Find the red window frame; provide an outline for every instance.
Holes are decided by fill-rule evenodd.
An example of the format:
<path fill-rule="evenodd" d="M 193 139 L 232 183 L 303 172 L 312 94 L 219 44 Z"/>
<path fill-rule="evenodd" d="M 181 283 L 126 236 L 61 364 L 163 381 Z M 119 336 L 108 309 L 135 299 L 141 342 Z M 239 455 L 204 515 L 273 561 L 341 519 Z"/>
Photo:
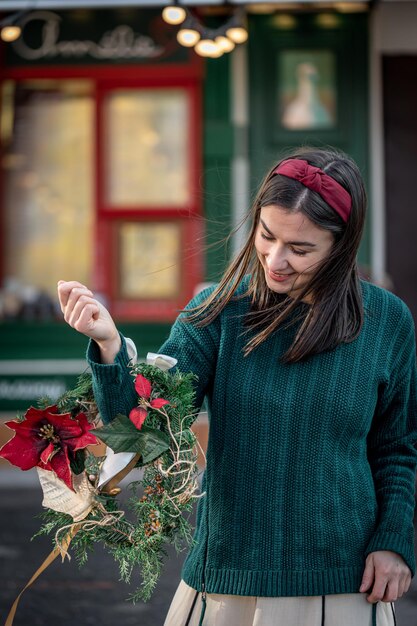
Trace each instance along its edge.
<path fill-rule="evenodd" d="M 83 78 L 91 80 L 95 87 L 95 138 L 94 163 L 95 179 L 94 184 L 95 232 L 92 288 L 108 297 L 109 308 L 113 316 L 120 321 L 173 321 L 178 312 L 193 295 L 195 287 L 203 278 L 203 266 L 201 246 L 196 245 L 203 235 L 202 209 L 199 191 L 202 177 L 202 114 L 201 97 L 203 73 L 203 63 L 195 55 L 187 65 L 168 64 L 164 65 L 55 66 L 0 68 L 0 81 L 9 80 L 21 81 L 31 79 L 66 79 Z M 171 87 L 187 89 L 190 100 L 190 136 L 189 155 L 190 177 L 189 203 L 183 207 L 149 207 L 127 208 L 106 206 L 104 191 L 104 152 L 103 103 L 107 94 L 120 89 L 158 89 Z M 136 222 L 165 221 L 178 221 L 181 229 L 183 254 L 181 260 L 181 286 L 175 299 L 136 300 L 120 299 L 117 292 L 118 274 L 117 268 L 118 258 L 117 228 L 121 221 Z M 3 278 L 2 265 L 0 258 L 0 274 Z"/>

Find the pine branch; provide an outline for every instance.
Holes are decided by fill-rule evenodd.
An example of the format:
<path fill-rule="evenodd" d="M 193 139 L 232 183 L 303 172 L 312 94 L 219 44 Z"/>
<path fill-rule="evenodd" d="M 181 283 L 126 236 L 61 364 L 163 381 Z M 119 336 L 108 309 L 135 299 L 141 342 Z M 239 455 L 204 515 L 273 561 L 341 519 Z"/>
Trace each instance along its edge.
<path fill-rule="evenodd" d="M 159 409 L 149 406 L 146 422 L 148 428 L 158 429 L 168 436 L 170 446 L 152 462 L 144 465 L 143 479 L 129 483 L 130 496 L 123 510 L 116 497 L 103 493 L 96 493 L 93 509 L 85 519 L 77 523 L 77 531 L 72 538 L 69 550 L 74 552 L 79 567 L 84 565 L 95 544 L 101 544 L 111 554 L 118 566 L 121 581 L 130 582 L 135 569 L 139 568 L 141 575 L 141 584 L 129 598 L 134 602 L 140 600 L 147 601 L 151 596 L 159 578 L 167 555 L 166 546 L 171 543 L 179 553 L 193 543 L 193 528 L 188 518 L 192 511 L 198 487 L 197 449 L 195 434 L 189 429 L 197 417 L 194 406 L 196 377 L 192 374 L 164 372 L 153 366 L 142 363 L 132 367 L 132 375 L 142 374 L 152 383 L 152 399 L 163 398 L 170 402 Z M 79 377 L 76 388 L 62 395 L 56 403 L 60 411 L 75 415 L 81 411 L 86 412 L 90 421 L 94 421 L 97 411 L 92 390 L 91 374 L 84 374 Z M 42 515 L 43 524 L 35 536 L 52 534 L 54 543 L 58 532 L 58 540 L 62 539 L 70 524 L 74 524 L 71 516 L 47 509 Z M 98 476 L 103 458 L 98 458 L 86 451 L 73 460 L 72 471 L 84 471 L 89 475 Z M 45 404 L 50 399 L 42 399 Z"/>

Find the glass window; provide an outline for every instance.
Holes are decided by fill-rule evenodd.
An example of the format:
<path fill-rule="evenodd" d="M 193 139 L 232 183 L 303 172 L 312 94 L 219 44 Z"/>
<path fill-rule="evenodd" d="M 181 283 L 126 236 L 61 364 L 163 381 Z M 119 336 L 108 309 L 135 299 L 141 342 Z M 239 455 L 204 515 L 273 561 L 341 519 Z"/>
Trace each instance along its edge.
<path fill-rule="evenodd" d="M 3 173 L 3 202 L 5 213 L 4 261 L 6 281 L 11 280 L 46 291 L 55 296 L 57 279 L 76 279 L 90 285 L 93 253 L 93 221 L 94 215 L 93 194 L 94 168 L 93 164 L 94 100 L 91 94 L 92 89 L 89 81 L 35 80 L 18 82 L 8 81 L 2 85 L 2 99 L 1 128 L 3 151 L 2 163 Z"/>
<path fill-rule="evenodd" d="M 105 102 L 106 154 L 105 180 L 106 188 L 106 205 L 118 208 L 140 208 L 175 207 L 184 206 L 189 200 L 190 187 L 188 166 L 189 154 L 189 106 L 188 95 L 185 90 L 171 88 L 163 89 L 117 90 L 108 95 Z"/>
<path fill-rule="evenodd" d="M 180 263 L 181 241 L 181 228 L 179 223 L 171 222 L 123 222 L 119 228 L 119 258 L 120 280 L 120 294 L 121 298 L 138 299 L 164 299 L 177 297 L 180 289 L 181 270 Z"/>

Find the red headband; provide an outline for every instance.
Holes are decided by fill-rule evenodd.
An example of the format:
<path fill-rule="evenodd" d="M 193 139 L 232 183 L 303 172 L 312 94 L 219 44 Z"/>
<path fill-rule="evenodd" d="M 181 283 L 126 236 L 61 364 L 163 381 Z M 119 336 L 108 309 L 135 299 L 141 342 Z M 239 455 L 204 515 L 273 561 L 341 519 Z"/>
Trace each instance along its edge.
<path fill-rule="evenodd" d="M 297 180 L 310 189 L 318 193 L 341 217 L 346 223 L 350 213 L 352 201 L 349 193 L 333 178 L 317 167 L 309 165 L 306 160 L 296 159 L 289 159 L 284 161 L 274 170 L 273 174 L 279 174 Z"/>

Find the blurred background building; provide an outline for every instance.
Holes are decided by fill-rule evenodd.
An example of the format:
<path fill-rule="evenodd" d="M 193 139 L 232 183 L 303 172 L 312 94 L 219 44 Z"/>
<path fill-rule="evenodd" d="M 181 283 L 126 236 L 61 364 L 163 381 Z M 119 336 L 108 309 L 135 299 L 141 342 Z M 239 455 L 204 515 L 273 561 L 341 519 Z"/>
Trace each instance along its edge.
<path fill-rule="evenodd" d="M 245 235 L 243 226 L 225 246 L 219 243 L 241 220 L 265 171 L 290 149 L 301 144 L 337 146 L 351 154 L 361 168 L 368 187 L 370 208 L 359 259 L 365 276 L 396 291 L 417 315 L 417 259 L 414 240 L 417 229 L 414 188 L 417 166 L 417 1 L 386 0 L 223 3 L 210 0 L 180 3 L 187 11 L 185 26 L 196 29 L 203 39 L 224 35 L 228 27 L 239 26 L 248 32 L 236 38 L 234 51 L 222 53 L 220 47 L 185 47 L 176 38 L 184 24 L 167 24 L 162 17 L 163 4 L 158 0 L 1 0 L 2 38 L 12 40 L 11 26 L 21 29 L 16 39 L 0 44 L 0 414 L 7 417 L 45 395 L 58 396 L 84 369 L 85 339 L 63 323 L 56 299 L 57 280 L 79 280 L 93 289 L 109 308 L 123 332 L 137 341 L 141 356 L 158 349 L 178 311 L 202 283 L 216 280 Z"/>

